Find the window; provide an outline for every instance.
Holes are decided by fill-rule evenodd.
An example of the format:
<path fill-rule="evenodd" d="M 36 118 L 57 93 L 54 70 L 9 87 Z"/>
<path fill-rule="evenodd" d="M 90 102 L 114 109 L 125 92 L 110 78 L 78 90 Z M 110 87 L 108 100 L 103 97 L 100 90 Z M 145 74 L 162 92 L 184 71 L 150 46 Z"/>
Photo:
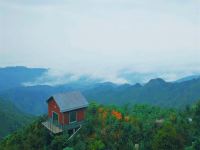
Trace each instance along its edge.
<path fill-rule="evenodd" d="M 76 111 L 73 111 L 69 113 L 69 119 L 70 123 L 76 122 L 77 120 L 77 116 Z"/>

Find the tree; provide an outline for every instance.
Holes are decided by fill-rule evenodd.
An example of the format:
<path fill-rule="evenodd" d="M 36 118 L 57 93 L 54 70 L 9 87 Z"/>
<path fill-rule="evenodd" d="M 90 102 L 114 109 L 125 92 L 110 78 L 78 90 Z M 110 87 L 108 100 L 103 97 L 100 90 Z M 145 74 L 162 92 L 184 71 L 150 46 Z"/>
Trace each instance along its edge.
<path fill-rule="evenodd" d="M 163 125 L 165 126 L 159 130 L 154 137 L 153 141 L 152 146 L 154 150 L 183 150 L 183 142 L 182 138 L 177 132 L 175 128 L 170 124 L 165 124 L 167 125 Z"/>
<path fill-rule="evenodd" d="M 91 150 L 103 150 L 105 147 L 104 143 L 100 140 L 93 140 L 89 142 L 88 149 Z"/>
<path fill-rule="evenodd" d="M 195 150 L 199 150 L 200 148 L 200 138 L 197 138 L 197 139 L 193 144 L 192 148 Z"/>
<path fill-rule="evenodd" d="M 195 131 L 198 136 L 200 135 L 200 130 L 199 132 L 200 128 L 200 100 L 195 106 L 194 110 L 193 121 L 194 127 L 196 131 Z"/>

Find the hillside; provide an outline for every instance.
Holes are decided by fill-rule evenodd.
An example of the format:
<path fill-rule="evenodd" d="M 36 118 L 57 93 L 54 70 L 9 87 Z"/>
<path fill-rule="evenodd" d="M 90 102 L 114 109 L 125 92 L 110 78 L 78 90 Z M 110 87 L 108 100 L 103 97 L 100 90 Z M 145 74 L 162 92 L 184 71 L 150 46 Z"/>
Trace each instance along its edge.
<path fill-rule="evenodd" d="M 52 135 L 42 126 L 41 122 L 45 120 L 45 116 L 40 118 L 32 124 L 26 127 L 22 130 L 20 130 L 8 137 L 0 143 L 0 149 L 5 150 L 9 149 L 22 150 L 32 149 L 33 150 L 43 149 L 54 150 L 62 150 L 63 148 L 73 150 L 103 150 L 107 149 L 112 150 L 133 150 L 135 146 L 139 145 L 140 150 L 181 150 L 185 149 L 190 150 L 199 150 L 200 142 L 200 130 L 199 126 L 200 114 L 200 103 L 198 103 L 192 107 L 188 107 L 185 111 L 179 111 L 171 109 L 165 109 L 148 105 L 140 105 L 130 106 L 126 105 L 122 107 L 112 106 L 105 106 L 92 103 L 89 107 L 87 113 L 87 122 L 72 139 L 68 140 L 69 136 L 65 133 L 58 135 Z M 188 117 L 193 120 L 189 122 Z"/>
<path fill-rule="evenodd" d="M 18 109 L 10 102 L 0 99 L 0 132 L 0 140 L 5 136 L 9 134 L 26 125 L 32 121 L 33 117 L 28 115 L 26 115 L 23 113 Z"/>
<path fill-rule="evenodd" d="M 71 90 L 75 90 L 75 89 L 69 86 L 59 86 L 55 87 L 44 85 L 37 85 L 39 86 L 20 87 L 14 88 L 0 92 L 0 96 L 5 98 L 9 100 L 16 105 L 19 109 L 31 114 L 38 115 L 42 114 L 46 112 L 47 108 L 46 100 L 52 95 L 57 93 L 64 92 Z"/>
<path fill-rule="evenodd" d="M 47 112 L 46 99 L 53 94 L 66 91 L 73 90 L 80 90 L 86 97 L 90 101 L 95 101 L 101 104 L 110 104 L 121 105 L 129 103 L 132 104 L 150 104 L 164 107 L 168 107 L 183 108 L 187 105 L 193 104 L 197 99 L 200 99 L 200 79 L 196 79 L 179 83 L 170 82 L 166 82 L 161 79 L 152 79 L 147 84 L 143 85 L 138 84 L 132 85 L 128 84 L 120 85 L 116 85 L 112 83 L 101 83 L 79 88 L 68 84 L 60 86 L 41 86 L 19 87 L 7 90 L 0 92 L 1 96 L 12 101 L 19 109 L 23 110 L 28 113 L 39 115 Z"/>

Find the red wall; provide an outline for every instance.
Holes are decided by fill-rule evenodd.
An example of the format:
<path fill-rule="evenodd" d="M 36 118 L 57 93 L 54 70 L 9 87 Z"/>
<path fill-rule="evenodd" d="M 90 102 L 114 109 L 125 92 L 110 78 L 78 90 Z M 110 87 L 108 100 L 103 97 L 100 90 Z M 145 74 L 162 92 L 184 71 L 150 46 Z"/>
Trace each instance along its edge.
<path fill-rule="evenodd" d="M 48 117 L 51 118 L 52 118 L 53 111 L 54 113 L 55 111 L 58 115 L 59 119 L 59 123 L 63 125 L 64 124 L 69 124 L 69 112 L 66 112 L 62 113 L 61 114 L 60 109 L 56 103 L 54 99 L 50 99 L 52 100 L 49 100 L 48 105 Z M 81 121 L 85 119 L 85 112 L 86 108 L 82 108 L 80 109 L 74 110 L 77 111 L 77 121 Z"/>
<path fill-rule="evenodd" d="M 84 108 L 80 109 L 74 110 L 77 111 L 77 121 L 81 121 L 85 119 L 85 110 L 87 109 Z M 64 124 L 69 124 L 69 112 L 65 112 L 64 115 Z"/>
<path fill-rule="evenodd" d="M 64 114 L 64 124 L 69 124 L 69 114 L 70 113 L 66 112 Z"/>
<path fill-rule="evenodd" d="M 85 110 L 87 109 L 83 108 L 82 109 L 78 109 L 77 112 L 77 121 L 81 121 L 85 119 Z"/>
<path fill-rule="evenodd" d="M 63 124 L 63 115 L 60 111 L 60 109 L 54 100 L 52 99 L 53 100 L 49 100 L 48 105 L 48 114 L 49 118 L 53 118 L 52 117 L 53 112 L 56 112 L 58 115 L 59 120 L 58 118 L 60 124 Z"/>

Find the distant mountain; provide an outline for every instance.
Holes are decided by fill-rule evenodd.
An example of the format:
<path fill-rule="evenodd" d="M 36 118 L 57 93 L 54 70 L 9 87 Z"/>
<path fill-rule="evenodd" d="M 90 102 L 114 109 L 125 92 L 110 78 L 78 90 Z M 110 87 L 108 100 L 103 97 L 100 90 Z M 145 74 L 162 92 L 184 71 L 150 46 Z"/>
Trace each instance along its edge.
<path fill-rule="evenodd" d="M 19 87 L 7 90 L 0 93 L 0 96 L 5 98 L 11 101 L 21 110 L 22 110 L 28 113 L 38 115 L 43 113 L 46 112 L 47 108 L 46 102 L 47 98 L 53 94 L 60 92 L 63 92 L 69 90 L 70 88 L 67 89 L 66 87 L 55 87 L 40 85 L 42 86 Z"/>
<path fill-rule="evenodd" d="M 0 68 L 0 90 L 3 90 L 10 89 L 10 88 L 22 86 L 23 83 L 33 81 L 37 78 L 43 75 L 47 70 L 48 69 L 38 68 L 28 68 L 20 66 L 16 66 L 18 67 L 10 67 Z"/>
<path fill-rule="evenodd" d="M 11 100 L 18 108 L 28 113 L 39 115 L 47 112 L 47 108 L 46 99 L 50 96 L 56 93 L 74 90 L 78 90 L 82 92 L 86 97 L 90 101 L 95 101 L 102 104 L 112 104 L 121 105 L 129 103 L 132 104 L 140 103 L 157 105 L 163 107 L 171 107 L 182 108 L 187 105 L 191 104 L 200 99 L 200 79 L 198 79 L 182 82 L 181 83 L 167 82 L 161 79 L 152 79 L 147 83 L 143 85 L 138 84 L 132 85 L 127 84 L 121 85 L 117 85 L 108 82 L 104 83 L 95 84 L 95 85 L 78 88 L 68 84 L 60 86 L 50 87 L 52 86 L 37 86 L 14 88 L 0 93 L 0 96 L 4 97 Z"/>
<path fill-rule="evenodd" d="M 126 86 L 128 85 L 122 85 L 117 87 L 113 87 L 107 88 L 101 87 L 93 89 L 82 91 L 89 100 L 94 100 L 100 103 L 107 104 L 115 104 L 120 105 L 128 103 L 133 103 L 131 104 L 139 103 L 143 103 L 157 105 L 164 107 L 172 107 L 181 108 L 189 104 L 191 104 L 197 100 L 200 99 L 200 79 L 198 79 L 177 83 L 165 82 L 164 80 L 160 79 L 153 79 L 143 86 L 139 84 Z"/>
<path fill-rule="evenodd" d="M 51 71 L 49 69 L 41 68 L 29 68 L 22 66 L 18 66 L 14 67 L 10 67 L 0 68 L 0 91 L 11 89 L 18 87 L 29 86 L 47 85 L 54 86 L 63 86 L 63 88 L 66 84 L 74 87 L 75 88 L 82 88 L 86 86 L 90 86 L 97 83 L 102 82 L 101 79 L 94 79 L 92 78 L 88 75 L 84 75 L 76 77 L 75 76 L 74 74 L 68 73 L 61 75 L 60 74 L 58 78 L 56 75 L 52 75 Z"/>
<path fill-rule="evenodd" d="M 19 109 L 32 114 L 39 115 L 47 112 L 46 99 L 53 94 L 66 91 L 77 90 L 81 91 L 86 97 L 90 101 L 96 101 L 103 104 L 112 104 L 121 105 L 129 103 L 133 104 L 138 103 L 144 103 L 162 106 L 165 107 L 174 107 L 181 108 L 186 105 L 191 104 L 200 98 L 200 78 L 194 77 L 189 77 L 180 80 L 176 82 L 166 82 L 160 78 L 150 80 L 148 83 L 142 85 L 138 83 L 134 85 L 128 84 L 119 85 L 109 82 L 100 83 L 97 81 L 92 81 L 86 76 L 81 78 L 75 82 L 70 82 L 70 83 L 57 86 L 39 85 L 23 87 L 22 83 L 26 82 L 30 82 L 43 75 L 47 71 L 47 69 L 19 67 L 9 67 L 7 68 L 0 68 L 0 96 L 11 101 Z"/>
<path fill-rule="evenodd" d="M 200 77 L 200 75 L 191 75 L 193 76 L 188 76 L 180 79 L 174 82 L 182 83 L 180 82 L 183 82 L 188 81 L 196 79 L 199 79 Z"/>
<path fill-rule="evenodd" d="M 77 87 L 79 86 L 75 85 L 67 84 L 68 85 L 54 86 L 43 85 L 31 86 L 23 87 L 23 86 L 10 89 L 6 90 L 0 92 L 0 97 L 4 97 L 5 99 L 9 100 L 16 105 L 19 109 L 31 114 L 38 115 L 45 113 L 46 113 L 47 109 L 47 107 L 46 100 L 52 95 L 57 93 L 69 91 L 76 90 L 82 91 L 83 87 L 83 86 Z"/>
<path fill-rule="evenodd" d="M 0 122 L 1 120 L 0 127 L 0 140 L 5 136 L 14 131 L 16 131 L 16 129 L 18 129 L 31 122 L 33 117 L 29 115 L 26 115 L 23 113 L 11 103 L 11 102 L 0 99 Z"/>

